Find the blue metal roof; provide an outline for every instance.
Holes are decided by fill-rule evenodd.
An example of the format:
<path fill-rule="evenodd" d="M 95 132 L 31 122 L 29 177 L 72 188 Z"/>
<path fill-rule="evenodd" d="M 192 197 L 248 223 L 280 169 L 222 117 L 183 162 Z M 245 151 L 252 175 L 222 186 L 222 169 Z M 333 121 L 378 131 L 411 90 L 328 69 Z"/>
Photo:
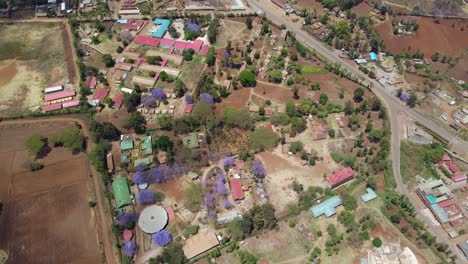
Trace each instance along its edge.
<path fill-rule="evenodd" d="M 367 193 L 361 196 L 361 198 L 365 203 L 376 198 L 377 196 L 377 195 L 372 188 L 367 188 Z"/>
<path fill-rule="evenodd" d="M 431 194 L 427 195 L 426 196 L 426 197 L 429 201 L 431 204 L 436 204 L 437 202 L 436 198 Z"/>
<path fill-rule="evenodd" d="M 342 200 L 338 196 L 334 196 L 313 207 L 310 210 L 314 216 L 316 218 L 322 215 L 323 214 L 325 214 L 327 218 L 335 214 L 336 214 L 336 212 L 335 208 L 340 205 L 342 204 Z"/>
<path fill-rule="evenodd" d="M 171 23 L 171 21 L 166 19 L 162 19 L 156 18 L 153 23 L 155 24 L 153 25 L 158 25 L 159 27 L 157 31 L 152 33 L 152 37 L 162 38 L 169 27 Z"/>
<path fill-rule="evenodd" d="M 441 223 L 441 224 L 445 224 L 445 223 L 449 222 L 448 216 L 447 215 L 445 211 L 437 204 L 434 204 L 430 206 L 435 214 L 436 214 L 439 219 Z"/>
<path fill-rule="evenodd" d="M 373 61 L 377 61 L 378 59 L 377 54 L 375 52 L 371 52 L 370 55 L 370 59 Z"/>

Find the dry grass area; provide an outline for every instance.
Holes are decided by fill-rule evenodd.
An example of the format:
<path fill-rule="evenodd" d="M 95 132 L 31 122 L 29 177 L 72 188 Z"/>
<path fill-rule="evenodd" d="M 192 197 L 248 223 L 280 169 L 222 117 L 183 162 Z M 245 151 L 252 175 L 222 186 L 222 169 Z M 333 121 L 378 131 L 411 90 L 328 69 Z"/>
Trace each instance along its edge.
<path fill-rule="evenodd" d="M 97 240 L 97 232 L 94 217 L 87 204 L 90 198 L 90 187 L 88 181 L 88 163 L 85 154 L 72 155 L 69 150 L 62 148 L 55 148 L 45 157 L 38 161 L 46 166 L 41 170 L 32 173 L 24 168 L 24 163 L 32 159 L 26 150 L 25 142 L 35 131 L 45 136 L 52 136 L 67 128 L 73 127 L 73 123 L 53 122 L 45 122 L 36 124 L 12 125 L 0 125 L 0 200 L 4 202 L 3 213 L 0 218 L 0 248 L 8 250 L 10 254 L 9 263 L 98 263 L 100 259 Z"/>
<path fill-rule="evenodd" d="M 226 47 L 228 39 L 232 42 L 232 46 L 235 47 L 236 42 L 241 46 L 246 43 L 246 41 L 250 39 L 250 35 L 253 31 L 248 30 L 245 23 L 235 21 L 231 20 L 224 19 L 219 21 L 222 28 L 219 31 L 216 43 L 216 47 Z"/>
<path fill-rule="evenodd" d="M 267 176 L 265 181 L 267 191 L 270 195 L 269 201 L 274 205 L 277 214 L 281 214 L 285 211 L 288 204 L 297 202 L 298 198 L 298 194 L 292 190 L 292 183 L 296 181 L 304 185 L 304 189 L 310 186 L 318 186 L 325 187 L 325 183 L 322 176 L 331 172 L 325 162 L 317 162 L 316 166 L 310 167 L 301 165 L 299 160 L 295 157 L 289 157 L 285 154 L 281 153 L 280 147 L 272 153 L 268 152 L 261 152 L 258 156 L 263 162 L 267 171 Z"/>
<path fill-rule="evenodd" d="M 47 85 L 59 83 L 64 83 L 70 79 L 74 79 L 75 76 L 70 76 L 69 72 L 74 72 L 74 69 L 68 71 L 66 51 L 70 49 L 64 24 L 60 23 L 25 23 L 0 23 L 0 91 L 2 95 L 0 98 L 0 116 L 11 115 L 26 109 L 31 110 L 35 110 L 40 107 L 42 100 L 42 91 Z"/>

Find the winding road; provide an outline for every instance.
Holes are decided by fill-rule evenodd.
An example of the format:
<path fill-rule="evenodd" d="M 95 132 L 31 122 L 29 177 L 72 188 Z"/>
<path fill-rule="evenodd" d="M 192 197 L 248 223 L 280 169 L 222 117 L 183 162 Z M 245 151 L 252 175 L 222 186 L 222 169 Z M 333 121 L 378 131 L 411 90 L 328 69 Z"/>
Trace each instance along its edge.
<path fill-rule="evenodd" d="M 296 38 L 319 53 L 330 62 L 337 63 L 349 72 L 363 80 L 363 84 L 369 86 L 373 93 L 379 97 L 387 107 L 392 132 L 391 143 L 391 151 L 392 169 L 396 182 L 398 191 L 408 197 L 417 210 L 419 217 L 424 220 L 430 232 L 437 237 L 439 241 L 443 242 L 449 245 L 451 250 L 458 256 L 458 262 L 463 261 L 465 258 L 458 249 L 450 242 L 448 237 L 443 230 L 437 229 L 432 226 L 429 220 L 421 214 L 419 204 L 410 196 L 407 188 L 403 183 L 400 172 L 400 139 L 401 139 L 398 114 L 402 112 L 416 120 L 421 124 L 449 142 L 449 144 L 457 153 L 468 153 L 468 142 L 462 140 L 452 133 L 435 122 L 425 117 L 413 109 L 409 108 L 400 102 L 395 96 L 391 94 L 391 89 L 382 85 L 361 72 L 353 65 L 349 64 L 332 51 L 328 49 L 325 45 L 302 30 L 298 24 L 292 22 L 288 16 L 282 15 L 274 5 L 268 0 L 247 0 L 250 6 L 258 12 L 264 14 L 270 19 L 276 23 L 285 25 L 287 29 L 295 34 Z"/>

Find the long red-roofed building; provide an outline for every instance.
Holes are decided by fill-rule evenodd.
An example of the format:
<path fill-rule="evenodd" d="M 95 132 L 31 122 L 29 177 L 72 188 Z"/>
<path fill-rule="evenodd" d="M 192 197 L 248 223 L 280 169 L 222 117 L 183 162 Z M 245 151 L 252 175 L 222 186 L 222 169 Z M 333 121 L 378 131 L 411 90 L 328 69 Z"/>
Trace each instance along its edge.
<path fill-rule="evenodd" d="M 99 101 L 101 104 L 103 101 L 107 96 L 110 90 L 106 88 L 99 88 L 93 96 L 93 98 L 91 99 Z"/>
<path fill-rule="evenodd" d="M 204 56 L 207 55 L 207 54 L 209 50 L 210 46 L 205 44 L 206 45 L 203 45 L 200 51 L 200 55 Z"/>
<path fill-rule="evenodd" d="M 125 26 L 125 30 L 129 31 L 134 30 L 138 31 L 145 23 L 145 21 L 141 20 L 136 20 L 132 18 L 131 20 L 130 18 Z"/>
<path fill-rule="evenodd" d="M 67 90 L 68 91 L 63 91 L 52 93 L 46 94 L 45 97 L 45 101 L 48 102 L 54 101 L 57 100 L 69 98 L 71 99 L 71 97 L 75 96 L 76 92 L 75 91 Z"/>
<path fill-rule="evenodd" d="M 330 185 L 332 189 L 344 183 L 353 179 L 355 173 L 353 169 L 349 167 L 348 167 L 341 170 L 337 169 L 334 170 L 332 175 L 326 179 Z"/>
<path fill-rule="evenodd" d="M 187 104 L 184 109 L 184 113 L 191 113 L 193 109 L 194 105 L 192 104 Z"/>
<path fill-rule="evenodd" d="M 46 105 L 43 107 L 43 111 L 45 112 L 49 112 L 58 110 L 62 109 L 62 104 L 60 103 L 56 103 L 54 104 Z"/>
<path fill-rule="evenodd" d="M 68 101 L 63 103 L 62 106 L 64 108 L 68 108 L 78 106 L 80 103 L 80 99 L 73 99 L 75 100 Z"/>
<path fill-rule="evenodd" d="M 241 186 L 240 179 L 236 178 L 234 178 L 230 180 L 231 190 L 232 195 L 235 201 L 236 200 L 240 200 L 244 199 L 244 194 Z"/>
<path fill-rule="evenodd" d="M 135 37 L 134 42 L 137 44 L 150 46 L 154 47 L 158 47 L 160 43 L 161 40 L 159 38 L 155 38 L 148 36 L 142 36 L 140 35 Z"/>

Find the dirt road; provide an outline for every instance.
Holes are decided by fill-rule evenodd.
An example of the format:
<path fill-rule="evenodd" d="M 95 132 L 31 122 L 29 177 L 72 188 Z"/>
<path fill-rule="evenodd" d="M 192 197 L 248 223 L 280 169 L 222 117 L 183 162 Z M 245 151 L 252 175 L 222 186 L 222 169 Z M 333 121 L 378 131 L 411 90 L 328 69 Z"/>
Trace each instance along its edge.
<path fill-rule="evenodd" d="M 112 221 L 110 214 L 107 209 L 106 197 L 103 195 L 105 187 L 102 184 L 100 175 L 94 168 L 93 166 L 90 166 L 91 175 L 93 180 L 92 184 L 94 187 L 94 193 L 96 198 L 97 206 L 96 216 L 98 223 L 98 235 L 100 242 L 104 248 L 106 260 L 106 263 L 111 264 L 115 264 L 120 263 L 117 252 L 115 250 L 114 244 L 111 238 L 111 231 L 110 229 Z M 34 119 L 22 119 L 2 121 L 1 124 L 23 124 L 38 123 L 50 121 L 67 122 L 76 122 L 81 125 L 83 134 L 87 139 L 87 155 L 94 148 L 95 144 L 90 139 L 90 134 L 86 122 L 78 117 L 54 116 L 55 117 L 50 117 Z"/>

